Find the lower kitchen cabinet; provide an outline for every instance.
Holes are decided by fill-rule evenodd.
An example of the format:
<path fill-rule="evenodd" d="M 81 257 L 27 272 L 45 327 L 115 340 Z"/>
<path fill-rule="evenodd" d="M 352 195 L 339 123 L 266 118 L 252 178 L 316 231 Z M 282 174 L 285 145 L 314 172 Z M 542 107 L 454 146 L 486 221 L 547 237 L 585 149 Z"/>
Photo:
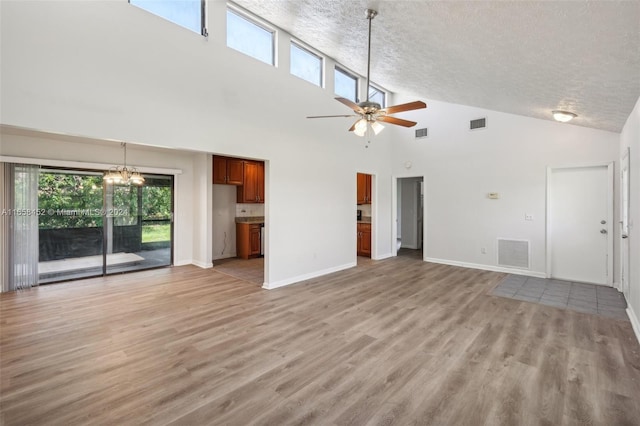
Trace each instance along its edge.
<path fill-rule="evenodd" d="M 371 223 L 357 223 L 357 255 L 362 256 L 371 257 Z"/>
<path fill-rule="evenodd" d="M 261 229 L 263 225 L 258 223 L 236 223 L 236 245 L 237 257 L 247 259 L 261 256 Z"/>

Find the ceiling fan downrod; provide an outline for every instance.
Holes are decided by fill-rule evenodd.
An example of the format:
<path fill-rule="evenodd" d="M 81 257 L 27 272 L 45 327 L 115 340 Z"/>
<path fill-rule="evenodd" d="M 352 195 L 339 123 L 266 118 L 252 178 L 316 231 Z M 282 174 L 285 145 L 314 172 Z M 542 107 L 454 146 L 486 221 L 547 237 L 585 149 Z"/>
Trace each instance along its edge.
<path fill-rule="evenodd" d="M 370 9 L 366 9 L 365 13 L 367 18 L 369 22 L 368 33 L 368 46 L 367 69 L 367 75 L 366 92 L 367 90 L 366 100 L 367 104 L 369 102 L 370 84 L 370 75 L 371 53 L 371 37 L 372 21 L 378 13 L 376 10 Z"/>

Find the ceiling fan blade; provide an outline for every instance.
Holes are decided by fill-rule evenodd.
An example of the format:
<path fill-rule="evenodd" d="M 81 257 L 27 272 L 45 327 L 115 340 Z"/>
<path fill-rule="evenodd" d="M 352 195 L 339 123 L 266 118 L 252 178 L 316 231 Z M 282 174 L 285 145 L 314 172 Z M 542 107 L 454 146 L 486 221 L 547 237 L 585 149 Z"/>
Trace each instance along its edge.
<path fill-rule="evenodd" d="M 420 101 L 415 101 L 413 102 L 407 103 L 388 107 L 381 110 L 381 112 L 385 112 L 388 114 L 392 114 L 400 112 L 408 111 L 425 108 L 428 106 L 424 102 Z"/>
<path fill-rule="evenodd" d="M 327 118 L 346 117 L 357 117 L 357 115 L 356 115 L 350 114 L 352 115 L 335 115 L 317 116 L 307 116 L 306 118 L 312 119 L 319 118 Z"/>
<path fill-rule="evenodd" d="M 355 122 L 354 123 L 349 129 L 349 130 L 347 131 L 352 132 L 355 130 L 356 125 L 360 120 L 360 119 Z"/>
<path fill-rule="evenodd" d="M 376 121 L 380 121 L 405 127 L 412 127 L 416 125 L 418 123 L 411 121 L 405 120 L 394 117 L 388 116 L 379 116 Z"/>
<path fill-rule="evenodd" d="M 340 102 L 347 106 L 353 110 L 358 113 L 362 113 L 363 111 L 361 107 L 352 101 L 348 99 L 341 97 L 336 97 L 335 99 Z"/>

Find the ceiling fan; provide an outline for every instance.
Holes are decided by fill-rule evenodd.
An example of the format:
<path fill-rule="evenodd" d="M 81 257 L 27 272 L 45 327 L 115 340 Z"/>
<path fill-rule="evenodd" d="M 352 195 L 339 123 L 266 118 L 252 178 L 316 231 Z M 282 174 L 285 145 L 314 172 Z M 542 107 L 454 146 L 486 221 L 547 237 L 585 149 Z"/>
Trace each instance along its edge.
<path fill-rule="evenodd" d="M 369 8 L 365 12 L 366 17 L 369 21 L 368 40 L 367 79 L 366 85 L 367 95 L 366 101 L 357 103 L 342 97 L 336 97 L 335 99 L 352 109 L 357 114 L 343 115 L 317 116 L 310 116 L 306 118 L 359 117 L 358 120 L 348 129 L 359 136 L 364 136 L 369 128 L 377 135 L 384 127 L 380 122 L 388 123 L 405 127 L 412 127 L 418 123 L 390 116 L 390 114 L 426 108 L 427 106 L 424 102 L 418 101 L 382 108 L 380 104 L 369 101 L 370 77 L 371 41 L 371 22 L 378 12 Z"/>

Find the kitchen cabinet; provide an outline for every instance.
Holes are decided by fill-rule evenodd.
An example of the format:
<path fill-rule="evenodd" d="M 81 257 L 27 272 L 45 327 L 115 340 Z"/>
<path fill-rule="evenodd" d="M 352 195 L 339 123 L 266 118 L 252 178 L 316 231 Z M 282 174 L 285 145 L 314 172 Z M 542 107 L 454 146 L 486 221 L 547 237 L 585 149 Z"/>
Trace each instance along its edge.
<path fill-rule="evenodd" d="M 371 204 L 372 200 L 371 179 L 371 175 L 361 173 L 357 173 L 357 204 Z"/>
<path fill-rule="evenodd" d="M 357 223 L 357 255 L 362 256 L 371 257 L 371 223 Z"/>
<path fill-rule="evenodd" d="M 243 169 L 243 185 L 237 188 L 237 203 L 264 203 L 264 184 L 265 180 L 264 173 L 264 162 L 244 160 Z"/>
<path fill-rule="evenodd" d="M 244 169 L 244 161 L 240 159 L 220 156 L 213 156 L 213 183 L 216 184 L 243 185 Z"/>
<path fill-rule="evenodd" d="M 264 224 L 248 223 L 236 223 L 236 247 L 237 257 L 247 259 L 261 256 L 261 229 Z"/>

